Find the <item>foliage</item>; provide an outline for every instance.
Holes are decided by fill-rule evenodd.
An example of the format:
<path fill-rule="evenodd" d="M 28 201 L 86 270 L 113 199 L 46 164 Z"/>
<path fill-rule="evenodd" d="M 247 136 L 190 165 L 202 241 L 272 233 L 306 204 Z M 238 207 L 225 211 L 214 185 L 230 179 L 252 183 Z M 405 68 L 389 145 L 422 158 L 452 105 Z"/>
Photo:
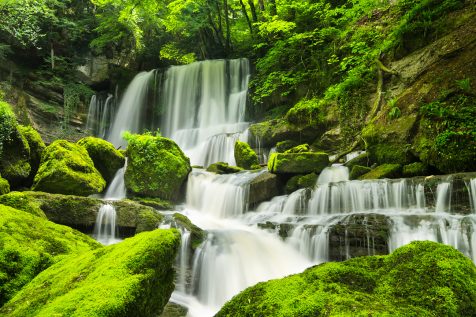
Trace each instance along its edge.
<path fill-rule="evenodd" d="M 63 125 L 65 129 L 69 126 L 72 114 L 74 114 L 81 103 L 90 100 L 90 99 L 94 93 L 90 88 L 83 84 L 69 83 L 64 86 L 63 90 L 64 104 Z"/>
<path fill-rule="evenodd" d="M 398 249 L 388 256 L 379 256 L 359 257 L 339 263 L 327 263 L 312 267 L 301 273 L 281 279 L 260 283 L 245 290 L 224 305 L 216 316 L 299 316 L 303 317 L 328 315 L 335 316 L 472 316 L 476 308 L 476 269 L 472 261 L 450 246 L 427 241 L 416 241 Z"/>
<path fill-rule="evenodd" d="M 6 313 L 10 316 L 53 316 L 57 315 L 72 316 L 156 316 L 167 302 L 174 288 L 172 268 L 180 241 L 179 231 L 173 230 L 157 230 L 140 234 L 117 244 L 69 257 L 45 270 L 34 279 L 0 310 L 1 315 Z"/>

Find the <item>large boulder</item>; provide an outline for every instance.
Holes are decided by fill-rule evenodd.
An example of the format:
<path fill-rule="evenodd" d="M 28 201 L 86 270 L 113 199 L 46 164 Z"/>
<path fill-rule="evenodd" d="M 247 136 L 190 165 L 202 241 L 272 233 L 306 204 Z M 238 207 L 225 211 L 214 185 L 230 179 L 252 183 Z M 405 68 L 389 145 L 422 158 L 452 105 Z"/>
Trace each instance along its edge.
<path fill-rule="evenodd" d="M 418 241 L 402 247 L 387 256 L 358 257 L 340 263 L 331 262 L 309 268 L 302 273 L 271 281 L 260 283 L 245 290 L 226 303 L 216 316 L 298 316 L 303 317 L 324 316 L 474 316 L 476 309 L 476 268 L 471 260 L 455 249 L 449 246 L 427 241 Z"/>
<path fill-rule="evenodd" d="M 99 248 L 100 244 L 89 237 L 69 227 L 58 225 L 36 216 L 4 205 L 0 205 L 0 307 L 13 297 L 16 293 L 42 271 L 62 259 L 69 254 L 78 254 L 82 252 Z M 6 316 L 9 310 L 1 311 L 0 315 Z"/>
<path fill-rule="evenodd" d="M 10 134 L 9 138 L 3 142 L 3 151 L 0 163 L 0 172 L 3 178 L 7 179 L 12 188 L 16 188 L 21 187 L 27 180 L 31 172 L 30 157 L 30 147 L 26 138 L 22 134 L 17 126 Z"/>
<path fill-rule="evenodd" d="M 0 195 L 2 195 L 6 194 L 10 192 L 10 186 L 7 180 L 3 178 L 0 175 Z"/>
<path fill-rule="evenodd" d="M 174 288 L 174 275 L 173 266 L 180 241 L 180 236 L 177 230 L 157 230 L 140 234 L 132 238 L 127 239 L 118 244 L 83 253 L 76 256 L 67 258 L 45 270 L 27 285 L 10 301 L 0 309 L 0 314 L 11 316 L 56 316 L 125 317 L 129 316 L 154 317 L 160 313 L 167 302 Z"/>
<path fill-rule="evenodd" d="M 53 193 L 67 194 L 85 196 L 102 192 L 107 184 L 99 172 L 94 166 L 93 162 L 84 148 L 76 144 L 63 140 L 57 140 L 47 147 L 43 154 L 40 167 L 34 180 L 33 189 L 39 191 L 43 191 Z"/>
<path fill-rule="evenodd" d="M 123 154 L 114 147 L 111 143 L 106 141 L 99 138 L 91 137 L 87 137 L 78 141 L 77 144 L 85 148 L 93 161 L 96 168 L 107 182 L 111 182 L 117 170 L 123 167 L 125 162 L 125 158 Z"/>
<path fill-rule="evenodd" d="M 187 177 L 191 169 L 189 158 L 185 155 L 175 142 L 167 138 L 148 134 L 140 135 L 134 135 L 130 134 L 126 136 L 128 144 L 127 150 L 128 156 L 128 163 L 125 175 L 125 184 L 129 193 L 133 195 L 147 197 L 156 197 L 164 199 L 173 199 L 177 198 L 180 189 Z"/>
<path fill-rule="evenodd" d="M 262 173 L 251 181 L 249 191 L 248 203 L 252 205 L 265 201 L 269 200 L 278 195 L 279 195 L 279 184 L 278 177 L 274 174 L 267 172 Z"/>
<path fill-rule="evenodd" d="M 236 141 L 234 148 L 234 155 L 236 162 L 237 166 L 248 170 L 253 169 L 259 168 L 259 162 L 258 157 L 251 147 L 246 142 Z"/>
<path fill-rule="evenodd" d="M 18 128 L 22 135 L 28 143 L 30 150 L 29 162 L 31 167 L 31 170 L 28 179 L 27 185 L 30 186 L 33 182 L 35 176 L 39 168 L 41 160 L 42 154 L 46 146 L 42 139 L 40 134 L 34 129 L 30 126 L 25 126 L 19 125 Z"/>
<path fill-rule="evenodd" d="M 270 157 L 268 164 L 268 170 L 273 173 L 278 174 L 297 174 L 320 173 L 329 163 L 329 158 L 328 154 L 319 152 L 305 152 L 303 153 L 273 153 Z"/>

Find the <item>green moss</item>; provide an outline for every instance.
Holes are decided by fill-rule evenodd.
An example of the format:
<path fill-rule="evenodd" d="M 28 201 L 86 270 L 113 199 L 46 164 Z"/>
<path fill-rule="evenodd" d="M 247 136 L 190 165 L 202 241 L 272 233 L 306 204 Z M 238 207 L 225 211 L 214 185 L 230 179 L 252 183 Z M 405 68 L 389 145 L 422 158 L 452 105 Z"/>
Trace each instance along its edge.
<path fill-rule="evenodd" d="M 180 188 L 191 170 L 189 159 L 184 154 L 174 141 L 166 138 L 153 136 L 149 134 L 139 135 L 134 135 L 130 134 L 126 136 L 129 143 L 127 150 L 129 160 L 125 175 L 125 183 L 128 190 L 132 195 L 147 197 L 156 197 L 168 200 L 172 200 L 177 198 Z"/>
<path fill-rule="evenodd" d="M 273 173 L 280 174 L 305 174 L 313 172 L 316 173 L 320 173 L 329 163 L 329 158 L 326 153 L 318 152 L 309 152 L 305 153 L 272 153 L 268 162 L 268 170 Z"/>
<path fill-rule="evenodd" d="M 15 128 L 11 133 L 8 140 L 3 143 L 3 152 L 2 159 L 0 162 L 0 172 L 4 178 L 8 180 L 12 188 L 16 188 L 22 186 L 29 176 L 31 171 L 30 160 L 30 148 L 26 138 L 21 133 L 19 129 Z"/>
<path fill-rule="evenodd" d="M 1 177 L 0 178 L 0 195 L 2 195 L 6 194 L 10 192 L 10 186 L 7 180 Z"/>
<path fill-rule="evenodd" d="M 370 167 L 371 163 L 374 163 L 370 161 L 369 156 L 367 152 L 361 154 L 349 161 L 344 164 L 347 167 L 351 170 L 354 165 L 358 165 L 368 167 Z"/>
<path fill-rule="evenodd" d="M 145 206 L 148 206 L 158 210 L 171 210 L 174 206 L 174 204 L 170 201 L 158 198 L 144 197 L 132 197 L 131 200 Z"/>
<path fill-rule="evenodd" d="M 77 254 L 100 247 L 99 243 L 73 229 L 53 223 L 28 213 L 5 206 L 0 205 L 0 307 L 39 273 L 48 267 L 64 258 L 66 254 Z"/>
<path fill-rule="evenodd" d="M 276 280 L 260 283 L 243 291 L 223 306 L 216 317 L 229 316 L 298 316 L 302 317 L 323 316 L 473 316 L 476 309 L 476 268 L 472 262 L 458 251 L 449 246 L 427 241 L 417 241 L 398 249 L 389 256 L 358 257 L 339 263 L 327 263 L 307 269 L 303 273 Z"/>
<path fill-rule="evenodd" d="M 178 226 L 183 228 L 189 232 L 190 232 L 191 236 L 190 235 L 191 241 L 191 246 L 192 250 L 194 250 L 206 239 L 207 233 L 203 230 L 195 225 L 185 216 L 179 213 L 174 213 L 173 217 L 175 221 Z"/>
<path fill-rule="evenodd" d="M 288 150 L 294 147 L 299 145 L 298 142 L 297 142 L 293 140 L 287 140 L 279 142 L 276 145 L 276 152 L 281 153 L 283 153 Z"/>
<path fill-rule="evenodd" d="M 15 131 L 17 123 L 16 117 L 11 108 L 9 104 L 1 100 L 0 101 L 0 159 L 3 159 L 3 151 L 4 143 L 11 140 L 11 134 Z"/>
<path fill-rule="evenodd" d="M 350 174 L 349 175 L 349 179 L 352 180 L 358 179 L 361 176 L 371 171 L 371 168 L 365 166 L 355 165 L 354 165 L 351 170 Z"/>
<path fill-rule="evenodd" d="M 302 126 L 312 125 L 316 125 L 323 121 L 323 114 L 319 103 L 319 99 L 312 99 L 308 100 L 304 99 L 300 101 L 290 109 L 288 111 L 285 117 L 288 122 L 295 125 Z"/>
<path fill-rule="evenodd" d="M 38 132 L 30 126 L 25 126 L 19 125 L 18 127 L 23 137 L 27 140 L 30 150 L 30 157 L 29 161 L 31 168 L 30 174 L 28 178 L 28 185 L 32 184 L 34 177 L 38 170 L 41 161 L 41 157 L 44 150 L 46 146 Z"/>
<path fill-rule="evenodd" d="M 369 155 L 370 160 L 376 162 L 380 164 L 387 164 L 385 163 L 394 164 L 406 164 L 410 163 L 414 159 L 410 151 L 410 145 L 394 144 L 385 144 L 381 143 L 377 144 L 368 146 L 366 150 Z"/>
<path fill-rule="evenodd" d="M 175 230 L 156 230 L 151 232 L 143 233 L 115 245 L 84 253 L 80 255 L 67 258 L 44 271 L 25 287 L 9 302 L 2 308 L 0 312 L 9 316 L 86 316 L 90 317 L 99 316 L 158 316 L 167 302 L 174 288 L 172 267 L 180 241 L 179 233 Z"/>
<path fill-rule="evenodd" d="M 46 215 L 40 207 L 40 204 L 36 201 L 30 196 L 22 192 L 12 192 L 5 195 L 0 196 L 0 204 L 14 208 L 31 214 L 42 218 L 46 219 Z"/>
<path fill-rule="evenodd" d="M 218 174 L 230 174 L 239 172 L 243 170 L 244 169 L 236 166 L 232 166 L 225 162 L 218 162 L 212 164 L 206 169 L 208 172 L 212 172 Z"/>
<path fill-rule="evenodd" d="M 120 151 L 116 150 L 113 144 L 101 139 L 93 137 L 87 137 L 78 141 L 77 144 L 85 148 L 93 161 L 96 168 L 107 182 L 111 182 L 113 178 L 118 169 L 124 166 L 125 161 L 125 157 Z"/>
<path fill-rule="evenodd" d="M 247 142 L 236 141 L 234 148 L 234 156 L 238 167 L 243 168 L 248 170 L 253 169 L 259 168 L 259 161 L 257 156 L 254 150 L 253 151 Z"/>
<path fill-rule="evenodd" d="M 364 180 L 373 179 L 394 178 L 396 178 L 401 177 L 402 173 L 402 166 L 398 164 L 384 164 L 379 166 L 367 173 L 359 177 L 359 179 Z"/>
<path fill-rule="evenodd" d="M 45 192 L 88 196 L 88 195 L 102 192 L 106 186 L 106 182 L 98 171 L 94 166 L 93 162 L 84 148 L 76 144 L 63 140 L 57 140 L 47 147 L 44 152 L 39 170 L 34 180 L 33 189 Z"/>
<path fill-rule="evenodd" d="M 310 148 L 308 144 L 301 144 L 285 151 L 284 153 L 298 153 L 309 152 L 310 150 Z"/>
<path fill-rule="evenodd" d="M 299 126 L 290 124 L 286 119 L 276 119 L 253 124 L 250 126 L 249 130 L 251 134 L 259 139 L 262 147 L 271 147 L 275 146 L 277 142 L 288 140 L 294 141 L 298 144 L 305 142 L 311 142 L 315 139 L 318 132 L 322 132 L 323 128 L 322 126 Z"/>
<path fill-rule="evenodd" d="M 425 176 L 429 174 L 429 167 L 425 164 L 421 162 L 416 162 L 411 164 L 403 166 L 403 171 L 402 173 L 404 177 L 406 177 Z"/>
<path fill-rule="evenodd" d="M 315 186 L 317 181 L 318 175 L 315 173 L 309 173 L 311 174 L 303 175 L 297 175 L 290 178 L 286 184 L 286 193 L 291 193 L 295 191 L 296 190 L 303 188 L 311 188 Z"/>

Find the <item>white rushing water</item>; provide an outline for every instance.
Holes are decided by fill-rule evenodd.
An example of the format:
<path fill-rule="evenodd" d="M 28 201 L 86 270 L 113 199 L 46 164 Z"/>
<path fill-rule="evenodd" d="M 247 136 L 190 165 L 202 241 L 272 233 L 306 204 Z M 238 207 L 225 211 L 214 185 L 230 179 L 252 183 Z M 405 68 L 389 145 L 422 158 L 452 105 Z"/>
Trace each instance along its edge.
<path fill-rule="evenodd" d="M 96 240 L 105 245 L 113 244 L 122 241 L 117 238 L 116 213 L 115 207 L 110 204 L 106 203 L 100 207 L 96 221 L 93 235 Z"/>

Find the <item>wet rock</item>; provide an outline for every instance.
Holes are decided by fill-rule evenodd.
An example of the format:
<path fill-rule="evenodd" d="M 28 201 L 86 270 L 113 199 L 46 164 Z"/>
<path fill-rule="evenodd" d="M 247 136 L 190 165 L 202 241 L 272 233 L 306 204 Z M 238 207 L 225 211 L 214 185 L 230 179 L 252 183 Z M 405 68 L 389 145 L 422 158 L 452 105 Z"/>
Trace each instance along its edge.
<path fill-rule="evenodd" d="M 302 153 L 275 153 L 271 155 L 268 164 L 268 170 L 273 173 L 280 174 L 307 174 L 312 172 L 319 173 L 329 164 L 329 158 L 328 154 L 319 152 L 306 152 Z"/>
<path fill-rule="evenodd" d="M 218 174 L 230 174 L 239 172 L 243 170 L 244 169 L 236 166 L 232 166 L 225 162 L 218 162 L 212 164 L 206 169 L 208 172 L 212 172 Z"/>
<path fill-rule="evenodd" d="M 253 205 L 263 201 L 269 200 L 275 196 L 279 195 L 279 184 L 278 177 L 274 174 L 268 172 L 264 172 L 253 180 L 250 184 L 249 193 L 249 204 Z"/>

